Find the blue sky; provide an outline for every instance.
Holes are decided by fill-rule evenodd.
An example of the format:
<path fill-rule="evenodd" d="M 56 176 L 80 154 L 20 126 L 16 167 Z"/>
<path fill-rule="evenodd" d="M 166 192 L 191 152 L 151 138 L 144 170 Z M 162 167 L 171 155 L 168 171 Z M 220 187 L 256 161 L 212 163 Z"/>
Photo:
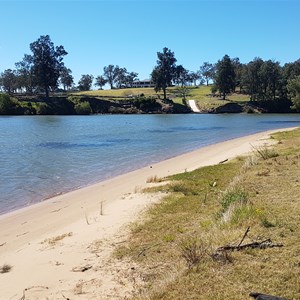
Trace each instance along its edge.
<path fill-rule="evenodd" d="M 63 45 L 68 54 L 64 59 L 66 67 L 71 68 L 76 84 L 82 74 L 102 75 L 104 66 L 111 64 L 117 65 L 139 73 L 140 80 L 148 77 L 156 63 L 156 53 L 166 47 L 174 52 L 178 63 L 195 72 L 204 61 L 215 63 L 227 53 L 230 57 L 239 57 L 242 63 L 246 63 L 257 57 L 277 60 L 282 64 L 300 59 L 300 40 L 299 36 L 300 26 L 300 0 L 237 0 L 233 1 L 227 0 L 184 0 L 118 0 L 103 1 L 91 0 L 49 0 L 32 1 L 0 0 L 1 23 L 0 48 L 0 72 L 10 68 L 15 69 L 14 64 L 22 59 L 25 53 L 30 54 L 29 44 L 43 35 L 49 34 L 55 45 Z"/>

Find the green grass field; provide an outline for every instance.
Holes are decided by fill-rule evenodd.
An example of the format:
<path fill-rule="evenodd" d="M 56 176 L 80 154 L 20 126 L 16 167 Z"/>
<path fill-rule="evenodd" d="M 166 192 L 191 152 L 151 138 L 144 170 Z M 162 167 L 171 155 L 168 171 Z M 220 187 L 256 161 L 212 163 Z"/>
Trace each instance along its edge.
<path fill-rule="evenodd" d="M 188 92 L 187 99 L 191 99 L 196 100 L 198 105 L 200 109 L 205 110 L 209 110 L 228 103 L 233 102 L 245 103 L 245 102 L 249 101 L 249 96 L 240 94 L 232 94 L 227 97 L 227 100 L 221 100 L 217 97 L 213 97 L 211 93 L 211 86 L 202 85 L 198 87 L 191 87 Z M 153 88 L 128 88 L 124 89 L 102 90 L 89 91 L 73 93 L 73 95 L 82 95 L 95 97 L 99 97 L 111 99 L 115 98 L 120 100 L 124 99 L 128 99 L 128 97 L 134 97 L 138 96 L 142 94 L 147 97 L 151 97 L 150 96 L 163 98 L 162 92 L 156 93 Z M 167 89 L 167 96 L 173 100 L 176 103 L 182 104 L 182 98 L 177 95 L 176 91 L 178 87 L 171 87 Z"/>

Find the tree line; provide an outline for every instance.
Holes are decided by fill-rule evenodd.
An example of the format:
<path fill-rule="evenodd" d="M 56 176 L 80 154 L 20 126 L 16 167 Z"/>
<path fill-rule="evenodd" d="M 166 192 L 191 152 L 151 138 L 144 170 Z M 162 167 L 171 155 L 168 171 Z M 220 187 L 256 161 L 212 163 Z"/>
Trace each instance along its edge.
<path fill-rule="evenodd" d="M 150 77 L 155 86 L 155 91 L 163 90 L 164 100 L 167 96 L 166 91 L 168 87 L 176 85 L 181 91 L 184 99 L 186 95 L 186 87 L 191 85 L 210 84 L 213 95 L 218 93 L 224 100 L 228 94 L 234 92 L 248 94 L 251 101 L 277 101 L 292 100 L 295 108 L 300 110 L 300 59 L 282 66 L 278 61 L 255 58 L 248 63 L 241 63 L 239 58 L 230 58 L 227 54 L 216 63 L 204 62 L 197 71 L 190 71 L 177 63 L 174 52 L 164 47 L 162 52 L 157 52 L 157 60 Z M 20 93 L 32 94 L 39 93 L 44 93 L 47 100 L 50 92 L 58 91 L 61 85 L 65 91 L 72 90 L 78 90 L 83 91 L 92 89 L 93 83 L 101 90 L 107 83 L 111 89 L 132 87 L 134 82 L 138 79 L 138 73 L 129 71 L 124 67 L 111 64 L 103 68 L 103 74 L 96 77 L 90 74 L 82 75 L 76 87 L 71 69 L 65 66 L 63 59 L 68 54 L 62 45 L 55 47 L 48 34 L 39 38 L 29 46 L 32 53 L 24 55 L 23 59 L 15 64 L 15 69 L 4 70 L 0 75 L 0 86 L 3 91 L 9 94 Z"/>

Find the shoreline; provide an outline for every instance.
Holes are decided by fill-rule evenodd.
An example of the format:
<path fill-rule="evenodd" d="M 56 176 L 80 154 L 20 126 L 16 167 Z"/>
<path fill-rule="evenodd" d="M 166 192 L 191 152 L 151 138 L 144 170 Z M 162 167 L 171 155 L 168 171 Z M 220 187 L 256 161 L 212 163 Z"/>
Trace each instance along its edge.
<path fill-rule="evenodd" d="M 47 286 L 47 290 L 40 289 L 37 298 L 46 295 L 52 295 L 54 299 L 61 299 L 61 290 L 67 290 L 66 296 L 71 292 L 80 280 L 93 278 L 95 272 L 94 268 L 86 273 L 71 271 L 74 266 L 93 261 L 89 258 L 92 254 L 91 248 L 99 239 L 106 246 L 100 255 L 104 266 L 112 250 L 107 246 L 126 238 L 126 231 L 120 229 L 137 218 L 144 209 L 152 203 L 160 200 L 162 195 L 154 196 L 141 193 L 142 189 L 148 186 L 147 179 L 154 176 L 163 177 L 196 169 L 205 166 L 216 164 L 250 152 L 255 147 L 271 142 L 268 138 L 274 132 L 291 130 L 295 128 L 284 128 L 261 132 L 204 147 L 119 176 L 48 199 L 41 202 L 0 215 L 0 224 L 1 228 L 0 239 L 0 265 L 7 264 L 12 265 L 12 270 L 6 274 L 0 274 L 2 283 L 0 288 L 2 292 L 0 299 L 19 299 L 26 288 L 33 286 Z M 112 282 L 107 282 L 102 288 L 114 289 Z"/>

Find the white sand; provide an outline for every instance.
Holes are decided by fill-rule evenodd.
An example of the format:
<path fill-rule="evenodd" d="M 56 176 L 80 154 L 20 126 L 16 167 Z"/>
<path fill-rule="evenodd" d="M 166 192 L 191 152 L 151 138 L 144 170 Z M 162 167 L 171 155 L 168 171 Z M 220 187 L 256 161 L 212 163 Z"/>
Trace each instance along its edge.
<path fill-rule="evenodd" d="M 26 299 L 123 299 L 134 291 L 137 279 L 134 277 L 135 267 L 128 262 L 114 260 L 110 256 L 115 246 L 120 243 L 124 242 L 128 233 L 128 224 L 136 219 L 145 208 L 152 203 L 160 200 L 161 195 L 153 195 L 138 193 L 141 189 L 148 186 L 147 179 L 152 176 L 164 177 L 169 175 L 193 170 L 200 167 L 217 163 L 250 152 L 253 146 L 257 146 L 266 143 L 269 135 L 273 130 L 220 143 L 197 150 L 114 178 L 85 188 L 52 198 L 41 203 L 0 216 L 0 267 L 5 264 L 11 265 L 12 269 L 8 273 L 0 274 L 0 300 L 21 299 L 24 294 Z M 84 272 L 79 269 L 83 267 L 87 268 Z"/>

